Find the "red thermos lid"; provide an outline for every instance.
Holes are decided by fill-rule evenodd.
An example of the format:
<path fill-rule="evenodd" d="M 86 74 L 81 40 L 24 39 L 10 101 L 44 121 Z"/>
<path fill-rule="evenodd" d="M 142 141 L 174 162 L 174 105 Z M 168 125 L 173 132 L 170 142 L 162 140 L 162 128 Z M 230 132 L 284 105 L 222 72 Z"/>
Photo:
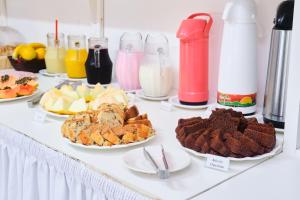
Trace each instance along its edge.
<path fill-rule="evenodd" d="M 187 19 L 183 20 L 177 32 L 177 38 L 181 39 L 182 40 L 196 40 L 204 37 L 208 37 L 213 21 L 212 17 L 208 14 L 206 13 L 195 13 L 188 17 Z M 196 18 L 194 17 L 199 17 L 198 16 L 203 17 L 201 16 L 208 17 L 208 19 Z"/>

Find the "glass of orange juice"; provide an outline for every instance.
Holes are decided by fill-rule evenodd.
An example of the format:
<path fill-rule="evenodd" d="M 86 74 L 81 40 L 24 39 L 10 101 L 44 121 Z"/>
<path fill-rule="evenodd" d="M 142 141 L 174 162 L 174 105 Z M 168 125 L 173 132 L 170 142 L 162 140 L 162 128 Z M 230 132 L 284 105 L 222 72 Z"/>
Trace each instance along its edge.
<path fill-rule="evenodd" d="M 65 59 L 65 63 L 67 74 L 69 78 L 84 78 L 86 77 L 85 64 L 87 58 L 86 41 L 86 37 L 83 35 L 68 35 L 68 49 L 66 52 Z"/>

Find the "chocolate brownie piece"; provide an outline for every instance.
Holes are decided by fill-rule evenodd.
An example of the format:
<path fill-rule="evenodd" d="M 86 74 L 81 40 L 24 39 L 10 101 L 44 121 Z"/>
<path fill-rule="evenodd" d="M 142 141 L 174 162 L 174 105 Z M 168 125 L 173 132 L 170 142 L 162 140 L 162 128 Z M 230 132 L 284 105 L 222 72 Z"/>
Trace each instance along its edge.
<path fill-rule="evenodd" d="M 180 128 L 179 132 L 183 131 L 184 133 L 188 135 L 188 134 L 193 133 L 203 128 L 207 128 L 208 124 L 208 121 L 206 120 L 202 120 L 199 122 L 191 125 L 185 126 L 181 129 Z"/>
<path fill-rule="evenodd" d="M 193 125 L 202 121 L 204 120 L 200 118 L 202 117 L 197 118 L 199 117 L 195 118 L 192 118 L 188 120 L 186 120 L 180 119 L 178 123 L 178 125 L 175 130 L 175 131 L 177 134 L 180 130 L 181 129 L 184 127 L 188 126 Z"/>
<path fill-rule="evenodd" d="M 274 148 L 276 140 L 275 135 L 276 134 L 272 135 L 265 133 L 250 129 L 247 128 L 244 133 L 245 135 L 246 136 L 252 139 L 260 145 L 266 148 Z"/>
<path fill-rule="evenodd" d="M 217 152 L 221 155 L 226 157 L 227 156 L 228 156 L 230 152 L 226 146 L 223 141 L 222 134 L 221 130 L 219 129 L 212 131 L 209 137 L 210 137 L 209 142 L 210 148 Z"/>
<path fill-rule="evenodd" d="M 238 131 L 243 132 L 244 132 L 244 131 L 247 127 L 248 126 L 248 122 L 246 118 L 244 118 L 244 117 L 240 119 L 240 122 L 238 126 Z"/>
<path fill-rule="evenodd" d="M 208 142 L 208 137 L 210 133 L 211 129 L 203 129 L 202 128 L 201 133 L 198 137 L 195 143 L 195 148 L 199 150 L 197 151 L 203 153 L 208 153 L 208 152 L 210 148 Z"/>
<path fill-rule="evenodd" d="M 201 149 L 197 148 L 197 145 L 196 147 L 195 143 L 197 139 L 197 138 L 202 134 L 197 132 L 195 133 L 190 134 L 185 138 L 184 142 L 184 146 L 188 148 L 192 149 L 196 151 L 198 151 Z"/>
<path fill-rule="evenodd" d="M 231 115 L 227 113 L 227 114 L 221 116 L 215 117 L 210 119 L 209 127 L 213 128 L 214 129 L 221 129 L 221 131 L 228 132 L 232 132 L 237 130 L 238 126 L 238 122 L 234 120 L 229 116 Z"/>
<path fill-rule="evenodd" d="M 246 121 L 247 119 L 248 124 L 258 124 L 257 118 L 253 117 L 251 118 L 247 118 Z"/>
<path fill-rule="evenodd" d="M 195 122 L 203 119 L 200 117 L 193 117 L 191 118 L 183 119 L 179 119 L 178 122 L 179 125 L 183 124 L 187 124 L 191 122 Z"/>
<path fill-rule="evenodd" d="M 206 154 L 204 153 L 209 153 L 211 149 L 210 148 L 208 141 L 204 141 L 206 142 L 202 145 L 200 152 Z"/>
<path fill-rule="evenodd" d="M 225 143 L 229 150 L 234 154 L 241 155 L 243 157 L 248 157 L 253 155 L 253 154 L 247 146 L 243 146 L 242 142 L 240 141 L 240 137 L 242 137 L 242 134 L 240 132 L 237 132 L 233 133 L 227 133 L 224 135 L 225 139 Z"/>
<path fill-rule="evenodd" d="M 246 128 L 261 132 L 266 133 L 271 135 L 275 135 L 275 130 L 273 126 L 268 124 L 251 124 Z"/>
<path fill-rule="evenodd" d="M 260 155 L 264 153 L 264 148 L 261 146 L 256 142 L 252 139 L 244 135 L 242 135 L 242 138 L 241 136 L 240 141 L 242 145 L 243 146 L 251 151 L 254 154 L 251 156 Z"/>

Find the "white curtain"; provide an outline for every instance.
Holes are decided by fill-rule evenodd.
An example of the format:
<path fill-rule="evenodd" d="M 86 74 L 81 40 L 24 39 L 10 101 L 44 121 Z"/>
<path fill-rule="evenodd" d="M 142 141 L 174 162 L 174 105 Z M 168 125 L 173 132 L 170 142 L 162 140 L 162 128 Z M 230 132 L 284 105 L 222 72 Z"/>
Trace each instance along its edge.
<path fill-rule="evenodd" d="M 85 165 L 58 152 L 44 146 L 22 134 L 15 131 L 4 126 L 0 125 L 0 200 L 96 200 L 119 199 L 138 200 L 146 198 L 113 181 L 108 178 L 89 169 Z"/>

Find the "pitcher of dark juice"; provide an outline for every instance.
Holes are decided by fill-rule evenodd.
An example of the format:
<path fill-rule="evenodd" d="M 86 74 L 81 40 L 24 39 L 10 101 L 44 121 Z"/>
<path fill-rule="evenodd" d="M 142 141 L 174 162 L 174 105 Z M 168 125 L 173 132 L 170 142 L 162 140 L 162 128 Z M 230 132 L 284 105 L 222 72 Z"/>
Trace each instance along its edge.
<path fill-rule="evenodd" d="M 98 83 L 103 84 L 107 84 L 111 83 L 112 72 L 112 68 L 113 64 L 109 56 L 108 49 L 108 39 L 106 38 L 89 38 L 88 40 L 89 50 L 88 57 L 86 62 L 85 65 L 87 77 L 87 80 L 89 84 L 96 84 Z"/>

